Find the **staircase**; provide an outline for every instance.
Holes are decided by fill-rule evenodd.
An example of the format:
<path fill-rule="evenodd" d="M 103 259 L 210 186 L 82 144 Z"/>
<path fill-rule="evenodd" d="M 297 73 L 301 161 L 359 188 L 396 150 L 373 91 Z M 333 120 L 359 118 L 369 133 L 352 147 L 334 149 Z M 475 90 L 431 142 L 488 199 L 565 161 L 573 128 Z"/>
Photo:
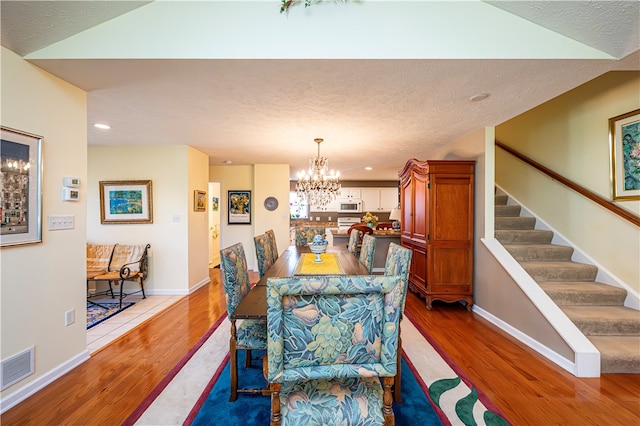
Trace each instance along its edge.
<path fill-rule="evenodd" d="M 553 231 L 535 229 L 536 218 L 520 216 L 521 207 L 517 205 L 507 205 L 508 196 L 495 194 L 495 237 L 523 268 L 540 286 L 601 353 L 601 373 L 640 373 L 640 312 L 623 306 L 627 290 L 595 281 L 598 270 L 595 266 L 572 261 L 573 247 L 552 244 Z"/>

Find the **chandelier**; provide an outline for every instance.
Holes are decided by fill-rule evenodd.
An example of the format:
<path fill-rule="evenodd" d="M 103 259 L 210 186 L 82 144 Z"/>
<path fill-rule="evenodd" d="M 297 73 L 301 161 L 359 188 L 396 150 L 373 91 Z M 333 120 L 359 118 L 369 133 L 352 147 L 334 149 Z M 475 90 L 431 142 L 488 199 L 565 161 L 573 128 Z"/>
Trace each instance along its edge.
<path fill-rule="evenodd" d="M 307 204 L 321 207 L 325 206 L 337 197 L 341 187 L 339 180 L 339 173 L 332 171 L 328 172 L 328 159 L 320 156 L 320 145 L 323 141 L 322 137 L 313 140 L 317 143 L 318 149 L 317 157 L 309 159 L 309 170 L 297 173 L 298 181 L 295 187 L 298 197 L 306 199 Z"/>

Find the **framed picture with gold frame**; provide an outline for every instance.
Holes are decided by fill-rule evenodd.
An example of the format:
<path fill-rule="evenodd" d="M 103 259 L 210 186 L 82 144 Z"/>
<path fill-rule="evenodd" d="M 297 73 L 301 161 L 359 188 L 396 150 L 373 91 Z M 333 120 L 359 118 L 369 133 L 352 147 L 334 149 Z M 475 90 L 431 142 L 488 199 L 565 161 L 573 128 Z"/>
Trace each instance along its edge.
<path fill-rule="evenodd" d="M 612 197 L 614 201 L 636 200 L 640 200 L 640 109 L 632 111 L 609 119 L 609 134 L 611 154 L 611 173 Z"/>
<path fill-rule="evenodd" d="M 206 211 L 206 193 L 205 191 L 195 190 L 194 193 L 194 211 L 198 212 L 202 212 Z"/>
<path fill-rule="evenodd" d="M 100 181 L 100 204 L 101 224 L 146 224 L 153 223 L 152 183 L 151 180 L 126 180 L 122 181 Z"/>

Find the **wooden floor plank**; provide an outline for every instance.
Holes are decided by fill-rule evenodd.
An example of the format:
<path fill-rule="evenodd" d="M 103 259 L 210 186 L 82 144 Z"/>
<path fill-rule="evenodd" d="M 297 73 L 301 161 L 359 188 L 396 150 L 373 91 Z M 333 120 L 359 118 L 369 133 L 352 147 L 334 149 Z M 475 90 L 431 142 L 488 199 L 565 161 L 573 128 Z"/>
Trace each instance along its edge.
<path fill-rule="evenodd" d="M 406 311 L 457 364 L 479 389 L 516 425 L 640 425 L 640 376 L 612 374 L 592 379 L 578 379 L 539 355 L 459 304 L 435 303 L 432 311 L 425 310 L 424 301 L 411 292 L 407 298 Z M 41 391 L 4 413 L 0 419 L 2 425 L 120 425 L 226 310 L 218 269 L 211 269 L 212 282 L 177 302 L 171 307 L 124 335 L 93 355 L 90 359 Z M 251 274 L 252 281 L 257 281 L 257 274 Z"/>

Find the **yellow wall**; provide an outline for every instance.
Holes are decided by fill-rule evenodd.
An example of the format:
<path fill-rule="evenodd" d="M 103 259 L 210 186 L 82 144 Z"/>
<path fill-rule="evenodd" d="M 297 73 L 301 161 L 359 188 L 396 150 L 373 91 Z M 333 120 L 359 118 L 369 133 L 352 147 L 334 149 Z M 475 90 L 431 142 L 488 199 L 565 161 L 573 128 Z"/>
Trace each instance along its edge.
<path fill-rule="evenodd" d="M 209 281 L 209 274 L 208 270 L 209 262 L 209 218 L 207 213 L 210 208 L 210 202 L 205 202 L 205 211 L 199 212 L 194 211 L 194 205 L 195 201 L 194 190 L 207 192 L 206 200 L 210 199 L 208 192 L 209 166 L 209 160 L 207 155 L 193 148 L 188 147 L 188 163 L 187 165 L 188 177 L 189 210 L 188 215 L 189 219 L 188 224 L 188 254 L 189 288 L 192 289 Z"/>
<path fill-rule="evenodd" d="M 278 248 L 280 254 L 288 245 L 289 216 L 288 211 L 289 183 L 289 165 L 256 165 L 254 166 L 211 166 L 209 170 L 209 179 L 213 182 L 221 182 L 220 206 L 221 224 L 220 247 L 224 248 L 241 241 L 243 245 L 249 269 L 257 270 L 257 262 L 253 237 L 273 228 L 276 235 Z M 252 214 L 251 225 L 229 225 L 227 217 L 228 195 L 228 190 L 252 190 Z M 264 207 L 264 199 L 269 196 L 275 196 L 279 201 L 279 206 L 277 210 L 269 213 Z"/>
<path fill-rule="evenodd" d="M 86 344 L 85 257 L 87 188 L 86 93 L 79 89 L 31 65 L 5 48 L 1 48 L 1 87 L 2 125 L 43 137 L 43 187 L 42 192 L 43 220 L 42 243 L 1 248 L 0 314 L 1 328 L 1 356 L 2 360 L 35 345 L 35 374 L 4 390 L 1 395 L 3 402 L 53 369 L 87 359 Z M 62 179 L 66 176 L 79 177 L 81 181 L 79 202 L 65 202 L 61 200 Z M 48 231 L 46 224 L 47 215 L 75 215 L 75 229 Z M 66 328 L 64 321 L 66 310 L 75 309 L 76 322 Z"/>
<path fill-rule="evenodd" d="M 571 180 L 611 201 L 608 119 L 615 116 L 640 108 L 640 73 L 635 72 L 610 72 L 498 126 L 496 130 L 496 139 Z M 503 188 L 592 258 L 636 291 L 640 291 L 640 269 L 637 262 L 640 257 L 640 231 L 636 226 L 531 168 L 500 149 L 496 147 L 496 183 Z M 640 201 L 621 201 L 616 204 L 640 215 Z"/>
<path fill-rule="evenodd" d="M 290 221 L 289 212 L 289 176 L 290 168 L 288 164 L 280 165 L 273 165 L 257 164 L 255 167 L 255 180 L 254 184 L 255 192 L 254 198 L 256 201 L 254 210 L 255 214 L 255 234 L 259 236 L 271 228 L 275 233 L 277 246 L 279 253 L 283 252 L 289 244 L 289 225 Z M 278 206 L 276 210 L 272 211 L 267 210 L 264 205 L 264 200 L 269 196 L 274 197 L 278 200 Z"/>
<path fill-rule="evenodd" d="M 207 250 L 207 240 L 206 213 L 193 212 L 193 193 L 194 189 L 207 190 L 208 159 L 205 155 L 189 147 L 181 145 L 163 146 L 135 146 L 90 146 L 88 159 L 89 169 L 88 220 L 87 237 L 89 242 L 113 242 L 125 244 L 150 244 L 149 275 L 144 287 L 151 294 L 185 294 L 195 285 L 208 279 L 206 254 L 198 266 L 201 257 L 189 251 Z M 99 180 L 151 180 L 153 195 L 153 224 L 100 224 Z"/>

